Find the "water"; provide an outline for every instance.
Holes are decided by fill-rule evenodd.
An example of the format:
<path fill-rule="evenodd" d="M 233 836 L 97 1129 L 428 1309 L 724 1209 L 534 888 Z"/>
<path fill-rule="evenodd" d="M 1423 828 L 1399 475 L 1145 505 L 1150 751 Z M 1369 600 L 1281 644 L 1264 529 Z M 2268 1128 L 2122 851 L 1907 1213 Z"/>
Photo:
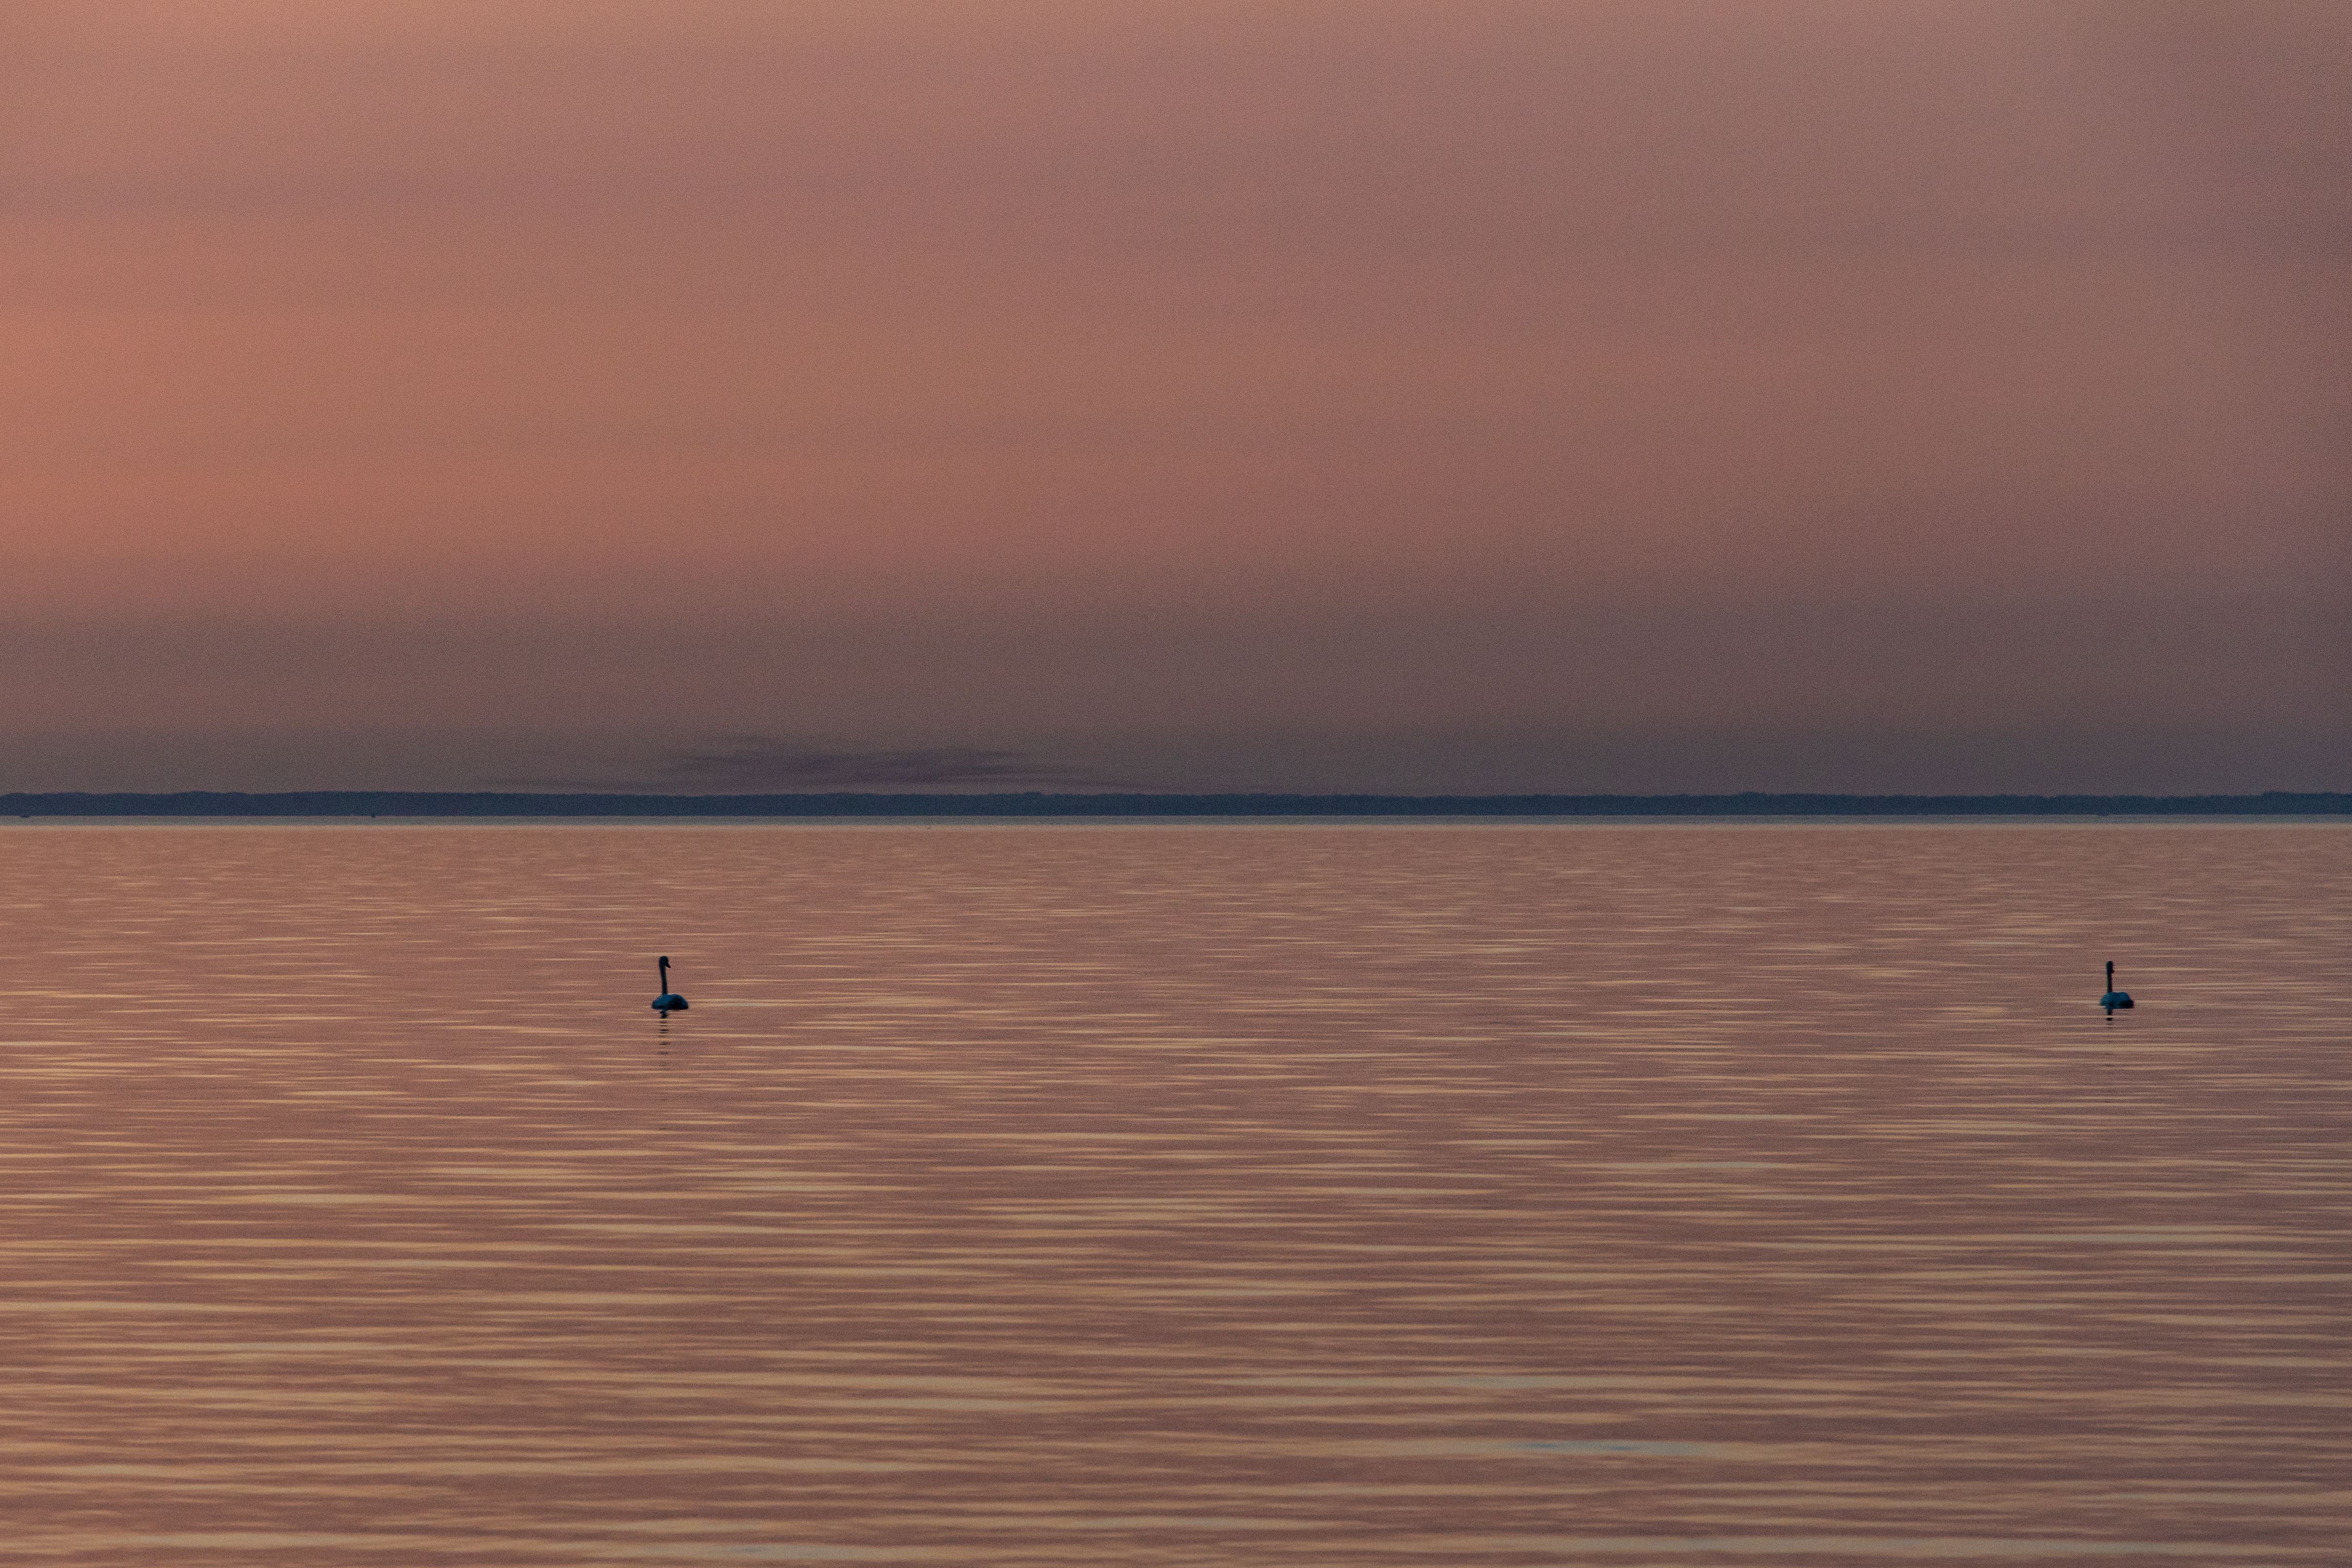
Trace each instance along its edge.
<path fill-rule="evenodd" d="M 2334 1563 L 2352 1533 L 2345 1043 L 2352 1008 L 2352 829 L 2333 826 L 919 827 L 13 827 L 0 837 L 11 981 L 0 1049 L 0 1554 L 48 1564 L 549 1564 L 800 1562 L 1083 1564 Z M 647 1009 L 664 952 L 694 1008 L 664 1023 Z M 2108 1020 L 2095 1007 L 2107 957 L 2142 1006 Z"/>

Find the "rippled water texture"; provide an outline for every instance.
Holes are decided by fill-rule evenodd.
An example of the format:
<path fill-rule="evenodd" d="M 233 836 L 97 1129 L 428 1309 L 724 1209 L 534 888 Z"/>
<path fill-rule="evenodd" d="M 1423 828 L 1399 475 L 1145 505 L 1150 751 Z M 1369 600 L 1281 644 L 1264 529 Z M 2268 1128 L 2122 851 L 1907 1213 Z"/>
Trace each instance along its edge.
<path fill-rule="evenodd" d="M 1988 827 L 10 827 L 0 834 L 8 977 L 0 1130 L 0 1554 L 51 1564 L 446 1564 L 803 1561 L 999 1564 L 2345 1563 L 2352 1518 L 2346 1155 L 2352 828 L 2114 825 Z M 664 1023 L 648 1010 L 662 952 L 693 1009 Z M 2107 957 L 2142 1005 L 2109 1021 L 2095 1006 Z"/>

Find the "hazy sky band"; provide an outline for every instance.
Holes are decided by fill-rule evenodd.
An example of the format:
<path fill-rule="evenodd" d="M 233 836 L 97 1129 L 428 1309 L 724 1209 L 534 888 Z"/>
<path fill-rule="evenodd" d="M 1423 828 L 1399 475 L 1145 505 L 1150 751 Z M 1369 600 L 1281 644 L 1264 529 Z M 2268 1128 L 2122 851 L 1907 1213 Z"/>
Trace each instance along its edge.
<path fill-rule="evenodd" d="M 0 262 L 7 560 L 0 708 L 10 787 L 458 785 L 526 774 L 651 777 L 758 743 L 1032 758 L 996 766 L 1192 788 L 1675 788 L 1607 775 L 1605 737 L 1652 735 L 1705 786 L 1881 788 L 1904 760 L 2012 750 L 1980 788 L 2344 787 L 2352 768 L 2347 440 L 2352 138 L 2342 115 L 2352 19 L 2332 4 L 1217 4 L 76 5 L 16 6 L 0 30 Z M 2166 735 L 2126 780 L 2084 778 L 2098 736 Z"/>

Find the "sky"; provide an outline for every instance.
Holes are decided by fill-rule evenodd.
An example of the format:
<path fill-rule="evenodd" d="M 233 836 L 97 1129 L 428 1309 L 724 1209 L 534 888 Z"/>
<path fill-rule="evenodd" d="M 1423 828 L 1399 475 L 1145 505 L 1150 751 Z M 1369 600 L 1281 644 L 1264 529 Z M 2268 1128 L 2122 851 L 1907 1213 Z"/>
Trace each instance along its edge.
<path fill-rule="evenodd" d="M 2352 8 L 2330 0 L 12 0 L 0 29 L 0 789 L 1066 788 L 1457 791 L 2352 789 Z"/>

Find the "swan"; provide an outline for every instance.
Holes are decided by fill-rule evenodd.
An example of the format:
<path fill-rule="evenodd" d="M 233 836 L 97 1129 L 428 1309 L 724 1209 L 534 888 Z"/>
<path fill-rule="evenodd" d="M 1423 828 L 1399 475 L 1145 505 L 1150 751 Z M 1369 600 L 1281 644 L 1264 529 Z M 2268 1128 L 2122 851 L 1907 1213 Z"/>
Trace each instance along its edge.
<path fill-rule="evenodd" d="M 689 1003 L 684 997 L 670 990 L 667 977 L 670 960 L 666 955 L 657 959 L 660 976 L 661 992 L 651 1003 L 653 1009 L 666 1016 L 671 1010 L 684 1010 L 688 1009 Z M 2129 1005 L 2127 998 L 2124 1005 Z"/>
<path fill-rule="evenodd" d="M 2099 1005 L 2110 1012 L 2118 1009 L 2132 1009 L 2136 1004 L 2129 994 L 2116 990 L 2114 985 L 2115 964 L 2109 960 L 2106 964 L 2106 990 L 2100 999 Z M 681 998 L 679 1005 L 684 1005 Z"/>

